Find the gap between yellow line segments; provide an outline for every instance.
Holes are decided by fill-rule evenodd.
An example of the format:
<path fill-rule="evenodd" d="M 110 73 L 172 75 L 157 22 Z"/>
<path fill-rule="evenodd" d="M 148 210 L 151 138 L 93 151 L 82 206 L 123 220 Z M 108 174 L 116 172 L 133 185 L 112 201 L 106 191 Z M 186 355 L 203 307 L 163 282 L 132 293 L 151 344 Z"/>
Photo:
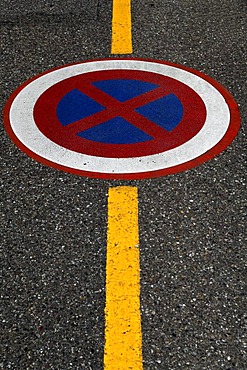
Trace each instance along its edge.
<path fill-rule="evenodd" d="M 108 222 L 107 245 L 106 280 L 105 332 L 104 370 L 125 370 L 129 369 L 138 370 L 143 370 L 142 357 L 142 340 L 141 323 L 140 300 L 140 262 L 138 220 L 138 195 L 137 188 L 124 186 L 109 189 L 108 200 Z"/>
<path fill-rule="evenodd" d="M 132 54 L 132 35 L 131 12 L 131 0 L 113 0 L 112 23 L 112 37 L 111 54 Z"/>

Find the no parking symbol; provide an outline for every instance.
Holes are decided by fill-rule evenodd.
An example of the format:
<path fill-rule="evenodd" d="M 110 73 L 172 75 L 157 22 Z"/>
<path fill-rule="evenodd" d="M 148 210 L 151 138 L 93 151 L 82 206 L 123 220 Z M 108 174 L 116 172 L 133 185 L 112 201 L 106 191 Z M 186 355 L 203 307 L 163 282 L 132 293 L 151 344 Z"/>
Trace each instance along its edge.
<path fill-rule="evenodd" d="M 230 94 L 215 81 L 197 71 L 165 62 L 129 59 L 117 59 L 86 62 L 58 68 L 36 77 L 19 88 L 9 100 L 5 113 L 5 120 L 8 132 L 19 147 L 36 159 L 51 166 L 77 174 L 95 177 L 133 179 L 160 176 L 190 168 L 211 158 L 223 150 L 233 139 L 239 129 L 239 115 L 237 106 Z"/>
<path fill-rule="evenodd" d="M 206 114 L 204 103 L 196 93 L 184 84 L 167 77 L 140 71 L 126 71 L 118 70 L 112 71 L 94 72 L 69 78 L 53 86 L 40 96 L 34 108 L 34 118 L 39 130 L 54 142 L 68 149 L 85 154 L 115 158 L 141 156 L 155 154 L 182 144 L 195 135 L 202 128 Z M 193 111 L 188 108 L 193 104 Z M 193 125 L 189 124 L 193 119 Z"/>

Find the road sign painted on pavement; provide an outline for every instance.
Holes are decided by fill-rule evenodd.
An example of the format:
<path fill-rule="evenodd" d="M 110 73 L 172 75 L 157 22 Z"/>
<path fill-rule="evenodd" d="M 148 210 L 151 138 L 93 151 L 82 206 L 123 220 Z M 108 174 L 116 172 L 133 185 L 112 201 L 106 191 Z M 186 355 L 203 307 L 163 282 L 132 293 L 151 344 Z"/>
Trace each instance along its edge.
<path fill-rule="evenodd" d="M 32 157 L 47 165 L 80 175 L 105 178 L 138 179 L 166 175 L 190 168 L 210 159 L 225 149 L 237 134 L 240 123 L 240 117 L 237 105 L 229 93 L 217 82 L 197 71 L 166 62 L 132 59 L 116 59 L 84 62 L 61 67 L 38 76 L 27 82 L 16 91 L 7 103 L 4 113 L 6 128 L 13 141 L 24 151 Z"/>

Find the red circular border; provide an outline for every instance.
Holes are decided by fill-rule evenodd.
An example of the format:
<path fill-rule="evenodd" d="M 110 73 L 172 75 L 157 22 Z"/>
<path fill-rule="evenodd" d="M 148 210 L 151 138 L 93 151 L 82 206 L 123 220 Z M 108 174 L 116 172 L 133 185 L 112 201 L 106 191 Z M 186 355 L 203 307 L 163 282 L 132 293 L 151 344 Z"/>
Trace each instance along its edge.
<path fill-rule="evenodd" d="M 67 78 L 57 83 L 48 89 L 38 98 L 33 110 L 34 121 L 41 132 L 48 138 L 57 144 L 67 149 L 87 155 L 114 158 L 124 158 L 146 156 L 160 153 L 177 147 L 188 141 L 198 133 L 204 125 L 206 118 L 206 108 L 204 103 L 200 96 L 192 89 L 185 84 L 172 78 L 154 73 L 145 71 L 127 70 L 108 70 L 86 73 Z M 59 122 L 56 112 L 57 105 L 64 96 L 73 89 L 77 89 L 90 96 L 90 89 L 94 99 L 100 99 L 99 103 L 106 106 L 105 110 L 90 116 L 81 121 L 81 130 L 84 129 L 84 123 L 92 128 L 92 122 L 104 116 L 104 120 L 99 120 L 99 124 L 117 116 L 120 116 L 135 126 L 138 121 L 141 125 L 141 130 L 148 129 L 148 134 L 154 138 L 145 142 L 130 144 L 110 144 L 90 141 L 78 136 L 75 133 L 77 122 L 64 126 Z M 135 109 L 146 104 L 147 102 L 154 101 L 170 94 L 175 94 L 182 104 L 184 110 L 182 119 L 176 128 L 169 132 L 155 124 L 136 112 Z M 114 79 L 128 79 L 147 82 L 157 85 L 157 88 L 153 90 L 122 103 L 109 96 L 91 85 L 94 82 Z M 124 109 L 123 116 L 120 112 Z M 129 109 L 131 105 L 135 108 Z M 106 107 L 109 103 L 110 108 Z"/>
<path fill-rule="evenodd" d="M 119 59 L 104 59 L 90 60 L 81 62 L 73 63 L 55 68 L 44 72 L 28 80 L 16 89 L 7 102 L 4 108 L 3 115 L 4 123 L 6 131 L 12 140 L 20 149 L 38 162 L 56 169 L 71 173 L 76 175 L 85 176 L 93 178 L 111 179 L 136 180 L 150 178 L 154 178 L 181 172 L 197 166 L 211 159 L 223 151 L 233 140 L 236 136 L 240 128 L 240 124 L 241 118 L 237 103 L 226 89 L 216 81 L 203 73 L 196 70 L 169 62 L 148 59 L 130 58 L 121 58 Z M 119 61 L 132 60 L 162 64 L 170 66 L 190 72 L 205 80 L 217 89 L 224 98 L 229 108 L 230 114 L 230 121 L 228 129 L 224 136 L 215 146 L 205 153 L 192 160 L 179 165 L 159 170 L 139 173 L 118 174 L 112 173 L 100 173 L 75 169 L 60 165 L 44 158 L 38 155 L 25 146 L 15 135 L 12 129 L 9 115 L 12 103 L 16 97 L 28 84 L 44 75 L 51 73 L 53 71 L 77 64 L 87 63 L 97 61 L 108 61 L 106 60 Z"/>

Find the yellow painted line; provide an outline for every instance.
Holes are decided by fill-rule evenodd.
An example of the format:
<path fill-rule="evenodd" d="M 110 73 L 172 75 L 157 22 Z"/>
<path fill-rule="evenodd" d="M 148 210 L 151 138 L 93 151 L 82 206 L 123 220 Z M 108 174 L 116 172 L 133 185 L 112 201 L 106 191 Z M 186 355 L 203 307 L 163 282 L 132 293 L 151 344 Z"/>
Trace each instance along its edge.
<path fill-rule="evenodd" d="M 143 370 L 142 357 L 142 341 L 141 324 L 140 301 L 140 260 L 139 243 L 138 220 L 138 193 L 136 187 L 130 187 L 124 186 L 109 189 L 108 200 L 108 222 L 107 245 L 106 280 L 105 332 L 104 370 L 129 370 L 127 369 L 139 370 Z"/>
<path fill-rule="evenodd" d="M 113 0 L 112 24 L 112 37 L 111 54 L 132 54 L 132 33 L 131 10 L 131 0 Z"/>

